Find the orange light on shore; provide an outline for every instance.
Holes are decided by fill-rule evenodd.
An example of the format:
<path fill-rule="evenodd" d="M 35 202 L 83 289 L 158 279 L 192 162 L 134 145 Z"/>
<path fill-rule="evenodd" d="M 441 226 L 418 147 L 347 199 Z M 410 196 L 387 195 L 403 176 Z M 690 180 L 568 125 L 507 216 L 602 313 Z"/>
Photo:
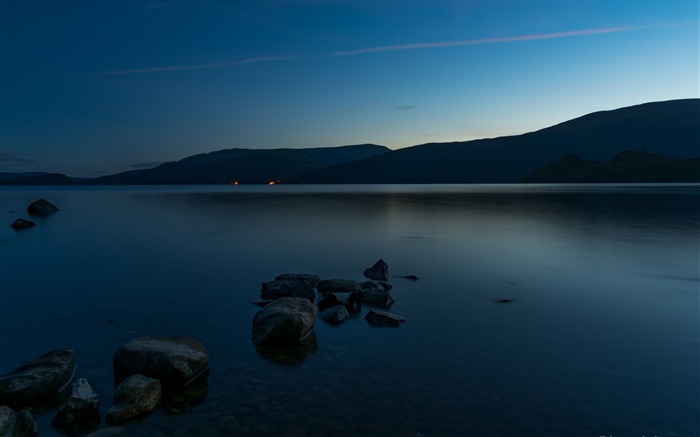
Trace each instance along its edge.
<path fill-rule="evenodd" d="M 234 185 L 239 185 L 239 182 L 238 181 L 234 181 L 233 184 Z"/>
<path fill-rule="evenodd" d="M 268 181 L 268 185 L 275 185 L 275 182 L 274 181 L 270 181 L 269 183 Z"/>

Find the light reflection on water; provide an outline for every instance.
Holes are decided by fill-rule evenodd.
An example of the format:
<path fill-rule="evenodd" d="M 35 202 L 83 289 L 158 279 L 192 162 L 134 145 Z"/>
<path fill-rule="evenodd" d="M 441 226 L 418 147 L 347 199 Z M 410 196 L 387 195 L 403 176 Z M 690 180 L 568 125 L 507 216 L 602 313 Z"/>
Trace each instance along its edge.
<path fill-rule="evenodd" d="M 257 435 L 261 434 L 308 435 L 698 435 L 700 402 L 699 347 L 700 191 L 698 185 L 626 185 L 488 186 L 341 186 L 1 188 L 0 372 L 6 372 L 19 362 L 56 347 L 74 347 L 78 353 L 78 377 L 86 377 L 101 396 L 104 414 L 112 402 L 111 358 L 116 347 L 138 335 L 189 335 L 199 338 L 211 351 L 210 391 L 205 401 L 187 413 L 169 417 L 161 411 L 126 429 L 124 435 Z M 260 283 L 286 272 L 314 273 L 326 278 L 362 279 L 361 271 L 383 257 L 395 276 L 417 274 L 417 282 L 393 277 L 394 311 L 409 318 L 398 330 L 371 329 L 359 315 L 337 328 L 318 322 L 317 347 L 298 366 L 281 366 L 257 354 L 249 338 Z M 38 227 L 17 233 L 8 226 L 33 199 L 45 197 L 62 209 L 53 216 L 38 221 Z M 37 416 L 41 435 L 57 435 L 49 426 L 52 413 Z M 500 298 L 514 299 L 510 305 L 493 303 Z"/>

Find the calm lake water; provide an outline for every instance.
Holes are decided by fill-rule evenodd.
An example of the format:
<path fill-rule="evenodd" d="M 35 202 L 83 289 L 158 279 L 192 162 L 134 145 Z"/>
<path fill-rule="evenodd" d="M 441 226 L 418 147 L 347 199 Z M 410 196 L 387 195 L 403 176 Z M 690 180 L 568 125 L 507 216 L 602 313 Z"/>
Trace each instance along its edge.
<path fill-rule="evenodd" d="M 101 397 L 103 418 L 112 401 L 112 355 L 121 344 L 140 335 L 194 336 L 207 345 L 211 361 L 207 398 L 186 412 L 175 413 L 164 408 L 109 435 L 169 436 L 290 435 L 521 436 L 699 436 L 700 428 L 700 185 L 259 186 L 153 187 L 2 187 L 0 194 L 0 373 L 7 373 L 19 363 L 56 347 L 75 348 L 79 377 L 85 377 Z M 327 278 L 363 279 L 362 272 L 381 257 L 389 264 L 395 302 L 390 311 L 408 318 L 400 328 L 372 328 L 362 319 L 368 308 L 338 327 L 317 321 L 317 347 L 293 364 L 279 363 L 257 353 L 251 341 L 251 323 L 261 283 L 283 273 L 311 273 Z M 37 222 L 36 228 L 16 232 L 9 225 L 17 218 L 27 218 L 26 205 L 44 197 L 62 210 Z M 49 426 L 55 411 L 35 415 L 42 436 L 60 435 Z M 418 275 L 418 281 L 404 280 L 403 275 Z M 494 303 L 503 297 L 514 301 L 507 304 Z"/>

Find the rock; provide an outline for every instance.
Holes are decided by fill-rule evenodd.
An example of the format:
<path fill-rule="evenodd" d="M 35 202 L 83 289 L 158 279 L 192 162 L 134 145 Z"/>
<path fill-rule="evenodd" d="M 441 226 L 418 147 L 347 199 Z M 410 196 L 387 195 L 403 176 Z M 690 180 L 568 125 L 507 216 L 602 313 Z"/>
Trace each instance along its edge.
<path fill-rule="evenodd" d="M 256 313 L 253 318 L 253 328 L 252 339 L 255 345 L 290 345 L 299 344 L 314 330 L 316 317 L 318 310 L 316 306 L 307 299 L 301 298 L 283 297 L 266 306 Z"/>
<path fill-rule="evenodd" d="M 386 291 L 386 292 L 390 291 L 393 287 L 391 284 L 385 281 L 377 280 L 370 280 L 368 281 L 364 281 L 359 284 L 362 290 L 370 289 L 373 290 Z"/>
<path fill-rule="evenodd" d="M 22 219 L 16 219 L 10 226 L 16 230 L 20 230 L 30 228 L 36 226 L 36 223 L 33 222 L 28 220 Z"/>
<path fill-rule="evenodd" d="M 319 300 L 317 304 L 319 311 L 322 311 L 337 305 L 341 304 L 339 299 L 334 294 L 330 293 L 322 296 Z"/>
<path fill-rule="evenodd" d="M 370 310 L 364 318 L 373 326 L 388 327 L 396 327 L 400 326 L 400 323 L 406 320 L 403 316 L 398 315 L 391 313 L 382 311 Z"/>
<path fill-rule="evenodd" d="M 512 303 L 513 301 L 513 299 L 507 298 L 504 298 L 496 300 L 496 303 Z"/>
<path fill-rule="evenodd" d="M 322 278 L 316 275 L 310 274 L 283 274 L 276 277 L 275 280 L 279 280 L 281 281 L 293 279 L 299 281 L 304 281 L 308 283 L 314 288 L 320 281 L 321 283 Z"/>
<path fill-rule="evenodd" d="M 388 282 L 375 280 L 360 282 L 361 289 L 362 288 L 360 297 L 363 303 L 367 303 L 376 305 L 380 305 L 387 308 L 391 306 L 394 302 L 394 300 L 388 292 L 392 287 Z"/>
<path fill-rule="evenodd" d="M 109 410 L 105 418 L 105 423 L 110 425 L 122 423 L 130 419 L 134 418 L 151 411 L 157 406 L 161 399 L 162 395 L 162 389 L 160 381 L 140 374 L 135 374 L 122 381 L 115 390 L 113 405 Z"/>
<path fill-rule="evenodd" d="M 362 290 L 358 282 L 353 280 L 333 279 L 320 281 L 317 285 L 318 293 L 324 294 L 337 292 L 338 293 L 358 293 Z"/>
<path fill-rule="evenodd" d="M 12 408 L 32 407 L 47 404 L 55 400 L 58 394 L 72 379 L 75 368 L 74 351 L 70 349 L 58 349 L 46 353 L 17 367 L 14 371 L 0 377 L 0 405 L 7 405 Z"/>
<path fill-rule="evenodd" d="M 415 280 L 413 281 L 418 280 L 418 277 L 416 275 L 407 275 L 403 277 L 406 279 L 413 280 Z"/>
<path fill-rule="evenodd" d="M 2 405 L 0 408 L 0 437 L 32 437 L 37 436 L 38 433 L 37 426 L 32 416 L 29 412 L 16 412 L 6 405 Z"/>
<path fill-rule="evenodd" d="M 101 421 L 99 408 L 100 404 L 98 395 L 94 392 L 86 379 L 81 378 L 72 383 L 72 387 L 71 394 L 67 401 L 61 406 L 51 423 L 55 427 L 61 429 L 87 429 L 98 425 Z"/>
<path fill-rule="evenodd" d="M 394 302 L 393 298 L 391 297 L 390 293 L 383 291 L 375 289 L 365 289 L 367 290 L 362 290 L 361 295 L 362 302 L 365 303 L 382 306 L 386 308 L 390 307 Z"/>
<path fill-rule="evenodd" d="M 344 305 L 337 305 L 332 307 L 331 307 L 324 310 L 319 313 L 319 317 L 323 320 L 329 323 L 335 324 L 339 324 L 349 317 L 350 315 L 347 309 Z"/>
<path fill-rule="evenodd" d="M 27 211 L 30 215 L 45 216 L 53 213 L 59 210 L 57 207 L 44 199 L 40 199 L 33 202 L 28 206 Z"/>
<path fill-rule="evenodd" d="M 193 338 L 187 337 L 167 337 L 147 336 L 137 338 L 126 343 L 116 351 L 113 359 L 115 382 L 118 382 L 127 377 L 137 374 L 159 379 L 166 389 L 180 387 L 196 377 L 208 368 L 209 360 L 208 352 L 201 342 Z"/>
<path fill-rule="evenodd" d="M 387 281 L 389 277 L 388 266 L 384 260 L 380 258 L 373 266 L 369 268 L 364 270 L 364 276 L 370 279 L 378 280 L 383 281 Z"/>
<path fill-rule="evenodd" d="M 314 288 L 320 280 L 316 281 L 313 279 L 308 280 L 304 278 L 314 275 L 283 275 L 272 281 L 261 283 L 261 299 L 270 300 L 278 299 L 282 297 L 295 297 L 306 298 L 313 302 L 316 296 Z"/>

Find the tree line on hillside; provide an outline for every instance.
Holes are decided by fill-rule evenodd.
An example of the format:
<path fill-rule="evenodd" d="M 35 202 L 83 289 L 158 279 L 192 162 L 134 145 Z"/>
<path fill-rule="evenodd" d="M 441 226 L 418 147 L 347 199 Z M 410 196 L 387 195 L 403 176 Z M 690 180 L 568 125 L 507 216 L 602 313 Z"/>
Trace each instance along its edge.
<path fill-rule="evenodd" d="M 562 156 L 554 162 L 538 168 L 521 180 L 525 183 L 633 183 L 656 182 L 700 182 L 700 157 L 685 159 L 666 156 L 661 154 L 644 151 L 621 151 L 610 161 L 588 160 L 582 159 L 578 154 L 567 154 Z"/>

